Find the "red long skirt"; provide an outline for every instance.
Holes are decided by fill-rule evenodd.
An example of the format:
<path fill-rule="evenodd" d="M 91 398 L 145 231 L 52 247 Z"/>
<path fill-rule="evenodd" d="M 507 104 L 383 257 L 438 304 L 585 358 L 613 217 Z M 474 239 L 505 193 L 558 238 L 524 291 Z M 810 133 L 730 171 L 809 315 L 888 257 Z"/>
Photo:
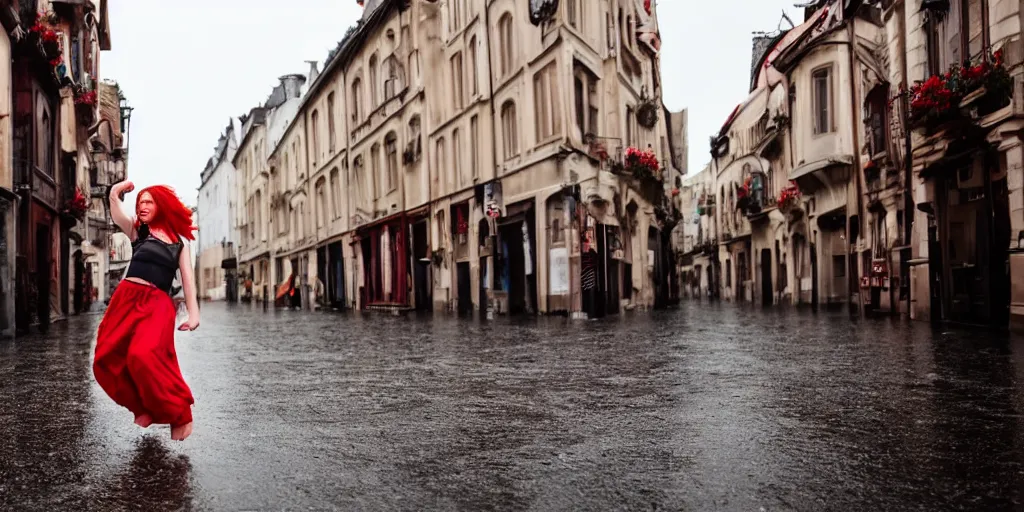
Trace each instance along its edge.
<path fill-rule="evenodd" d="M 176 312 L 172 299 L 167 293 L 156 288 L 126 280 L 121 282 L 116 289 L 100 324 L 93 370 L 98 383 L 115 402 L 131 411 L 137 417 L 147 413 L 155 424 L 183 425 L 192 422 L 191 406 L 195 402 L 190 390 L 183 378 L 177 361 L 174 339 Z"/>

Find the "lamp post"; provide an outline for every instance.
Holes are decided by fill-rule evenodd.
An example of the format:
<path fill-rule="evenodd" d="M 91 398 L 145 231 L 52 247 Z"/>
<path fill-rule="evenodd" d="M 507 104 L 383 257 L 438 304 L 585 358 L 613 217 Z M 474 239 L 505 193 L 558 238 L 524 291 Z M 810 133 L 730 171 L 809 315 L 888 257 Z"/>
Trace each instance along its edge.
<path fill-rule="evenodd" d="M 130 138 L 130 119 L 134 108 L 130 106 L 127 99 L 118 90 L 119 100 L 119 105 L 121 120 L 121 131 L 124 135 L 125 138 L 124 149 L 126 153 L 128 151 Z"/>

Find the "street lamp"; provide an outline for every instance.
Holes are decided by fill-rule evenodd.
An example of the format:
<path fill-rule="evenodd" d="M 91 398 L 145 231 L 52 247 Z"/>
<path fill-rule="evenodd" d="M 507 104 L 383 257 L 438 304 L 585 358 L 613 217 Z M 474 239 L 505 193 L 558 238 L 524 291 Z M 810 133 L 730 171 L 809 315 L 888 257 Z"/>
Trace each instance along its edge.
<path fill-rule="evenodd" d="M 124 135 L 125 139 L 124 148 L 126 152 L 129 148 L 130 134 L 130 119 L 134 108 L 129 105 L 127 99 L 118 90 L 119 96 L 119 102 L 121 121 L 121 131 Z"/>

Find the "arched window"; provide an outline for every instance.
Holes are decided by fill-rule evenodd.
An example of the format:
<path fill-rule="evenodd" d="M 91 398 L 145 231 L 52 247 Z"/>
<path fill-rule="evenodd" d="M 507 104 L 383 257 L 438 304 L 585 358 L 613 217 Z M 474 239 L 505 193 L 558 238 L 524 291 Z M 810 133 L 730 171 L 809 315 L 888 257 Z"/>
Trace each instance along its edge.
<path fill-rule="evenodd" d="M 509 100 L 504 103 L 501 110 L 501 114 L 503 141 L 503 153 L 506 160 L 510 159 L 519 154 L 518 141 L 518 129 L 516 107 L 513 101 Z"/>
<path fill-rule="evenodd" d="M 422 150 L 421 139 L 421 125 L 419 116 L 415 115 L 410 119 L 408 129 L 409 127 L 408 139 L 412 155 L 412 161 L 418 161 L 421 155 Z"/>
<path fill-rule="evenodd" d="M 352 120 L 357 124 L 362 121 L 362 110 L 361 106 L 362 96 L 362 84 L 361 79 L 357 77 L 354 80 L 352 84 Z"/>
<path fill-rule="evenodd" d="M 390 192 L 397 189 L 399 180 L 398 176 L 397 135 L 393 132 L 389 132 L 385 138 L 385 143 L 387 183 L 387 190 Z"/>
<path fill-rule="evenodd" d="M 384 62 L 384 96 L 385 100 L 390 99 L 403 90 L 405 86 L 404 73 L 398 60 L 393 55 Z"/>
<path fill-rule="evenodd" d="M 359 199 L 358 204 L 363 205 L 366 203 L 361 200 L 366 197 L 367 187 L 364 169 L 364 160 L 361 154 L 354 159 L 352 167 L 352 177 L 351 182 L 355 183 L 355 191 Z"/>
<path fill-rule="evenodd" d="M 471 95 L 474 97 L 479 94 L 479 69 L 477 43 L 477 39 L 474 35 L 469 42 L 469 54 L 471 74 L 469 79 Z"/>
<path fill-rule="evenodd" d="M 378 91 L 378 58 L 375 53 L 370 59 L 368 64 L 369 72 L 371 109 L 376 107 L 379 103 L 377 89 Z"/>
<path fill-rule="evenodd" d="M 326 180 L 322 175 L 317 181 L 315 187 L 315 207 L 316 225 L 317 229 L 323 228 L 328 222 L 328 216 L 329 208 L 327 203 Z"/>
<path fill-rule="evenodd" d="M 512 71 L 514 53 L 514 43 L 513 20 L 511 13 L 506 13 L 499 18 L 498 27 L 499 40 L 498 44 L 500 61 L 500 76 L 505 77 Z"/>
<path fill-rule="evenodd" d="M 335 114 L 335 96 L 333 92 L 328 94 L 327 102 L 328 116 L 328 126 L 329 152 L 331 155 L 336 151 Z"/>
<path fill-rule="evenodd" d="M 380 143 L 376 143 L 371 147 L 370 164 L 371 173 L 373 198 L 376 199 L 382 196 L 382 178 L 380 175 Z"/>
<path fill-rule="evenodd" d="M 311 163 L 314 168 L 320 153 L 319 121 L 319 112 L 315 109 L 311 115 L 311 130 L 310 128 L 311 136 Z"/>
<path fill-rule="evenodd" d="M 340 192 L 341 186 L 339 169 L 336 167 L 330 171 L 330 180 L 331 212 L 333 218 L 337 219 L 340 215 L 341 208 L 340 207 Z"/>

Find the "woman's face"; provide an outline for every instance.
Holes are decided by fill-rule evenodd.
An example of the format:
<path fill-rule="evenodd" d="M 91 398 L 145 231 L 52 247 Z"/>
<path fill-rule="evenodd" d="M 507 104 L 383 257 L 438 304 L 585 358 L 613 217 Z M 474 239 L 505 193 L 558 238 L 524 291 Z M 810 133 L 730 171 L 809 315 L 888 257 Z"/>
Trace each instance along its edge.
<path fill-rule="evenodd" d="M 143 192 L 137 199 L 137 214 L 140 221 L 144 223 L 149 223 L 154 217 L 157 211 L 157 207 L 152 197 L 148 192 Z"/>

